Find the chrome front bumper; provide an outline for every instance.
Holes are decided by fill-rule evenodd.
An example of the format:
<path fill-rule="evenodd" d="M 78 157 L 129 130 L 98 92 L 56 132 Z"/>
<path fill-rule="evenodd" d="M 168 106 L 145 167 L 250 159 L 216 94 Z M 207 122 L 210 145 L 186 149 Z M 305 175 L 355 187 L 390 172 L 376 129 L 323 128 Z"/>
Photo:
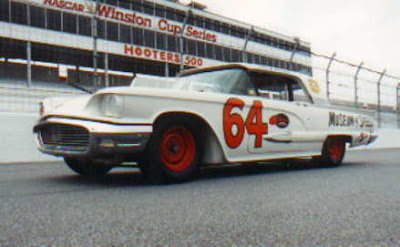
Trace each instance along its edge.
<path fill-rule="evenodd" d="M 144 150 L 152 132 L 152 126 L 149 124 L 126 124 L 110 123 L 87 120 L 53 117 L 45 120 L 34 126 L 33 130 L 38 147 L 41 152 L 57 156 L 70 157 L 91 157 L 103 155 L 113 155 L 121 153 L 138 153 Z"/>

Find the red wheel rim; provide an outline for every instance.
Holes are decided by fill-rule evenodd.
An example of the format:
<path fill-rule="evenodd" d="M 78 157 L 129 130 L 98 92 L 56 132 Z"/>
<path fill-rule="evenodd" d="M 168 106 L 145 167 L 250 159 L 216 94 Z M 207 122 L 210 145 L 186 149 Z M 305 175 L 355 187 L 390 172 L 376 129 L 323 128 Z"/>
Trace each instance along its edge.
<path fill-rule="evenodd" d="M 344 147 L 343 142 L 339 140 L 331 140 L 331 141 L 329 145 L 328 151 L 331 158 L 331 159 L 335 160 L 339 160 L 341 157 L 343 153 Z"/>
<path fill-rule="evenodd" d="M 161 159 L 165 166 L 170 169 L 174 171 L 183 171 L 191 165 L 195 157 L 195 148 L 196 150 L 195 141 L 193 135 L 190 130 L 183 126 L 171 126 L 164 132 L 161 138 L 160 147 L 160 151 Z"/>

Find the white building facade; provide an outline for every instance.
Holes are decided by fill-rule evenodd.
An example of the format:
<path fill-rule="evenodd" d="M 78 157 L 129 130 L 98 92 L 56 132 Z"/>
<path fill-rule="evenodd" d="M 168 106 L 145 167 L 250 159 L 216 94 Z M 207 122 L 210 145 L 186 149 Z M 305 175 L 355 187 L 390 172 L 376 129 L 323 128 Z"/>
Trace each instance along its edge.
<path fill-rule="evenodd" d="M 195 3 L 184 5 L 174 1 L 152 0 L 99 0 L 95 1 L 85 0 L 0 0 L 0 59 L 24 59 L 28 61 L 61 64 L 70 70 L 85 68 L 100 74 L 109 71 L 117 71 L 135 74 L 140 73 L 173 76 L 183 68 L 198 67 L 225 62 L 247 62 L 312 75 L 310 44 L 299 39 L 227 18 L 205 11 L 205 6 Z"/>

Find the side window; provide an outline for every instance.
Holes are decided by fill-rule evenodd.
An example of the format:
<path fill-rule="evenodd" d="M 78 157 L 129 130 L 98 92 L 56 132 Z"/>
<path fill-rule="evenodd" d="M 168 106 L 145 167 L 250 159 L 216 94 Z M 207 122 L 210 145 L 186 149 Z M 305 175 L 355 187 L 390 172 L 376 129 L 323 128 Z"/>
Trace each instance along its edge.
<path fill-rule="evenodd" d="M 256 95 L 256 91 L 254 87 L 250 81 L 248 74 L 244 71 L 241 71 L 237 73 L 237 79 L 235 84 L 230 91 L 230 93 L 240 95 Z"/>
<path fill-rule="evenodd" d="M 279 100 L 288 101 L 289 99 L 289 92 L 287 83 L 281 80 L 284 78 L 278 76 L 265 74 L 254 74 L 253 78 L 253 82 L 257 90 L 259 96 L 262 97 L 275 100 Z"/>
<path fill-rule="evenodd" d="M 310 97 L 304 90 L 300 84 L 297 82 L 295 80 L 293 84 L 291 84 L 291 89 L 293 93 L 293 101 L 300 102 L 305 102 L 312 103 Z"/>
<path fill-rule="evenodd" d="M 258 95 L 269 99 L 286 101 L 307 102 L 311 103 L 310 97 L 304 90 L 298 81 L 294 80 L 290 78 L 278 75 L 254 73 L 252 77 L 254 85 L 257 89 Z"/>

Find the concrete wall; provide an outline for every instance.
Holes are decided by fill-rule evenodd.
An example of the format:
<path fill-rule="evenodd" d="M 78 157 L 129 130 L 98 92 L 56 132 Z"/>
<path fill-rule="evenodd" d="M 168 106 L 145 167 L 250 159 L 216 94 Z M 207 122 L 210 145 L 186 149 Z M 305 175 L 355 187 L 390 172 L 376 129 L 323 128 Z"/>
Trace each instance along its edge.
<path fill-rule="evenodd" d="M 61 161 L 62 159 L 40 153 L 36 148 L 36 144 L 32 132 L 32 128 L 38 118 L 38 114 L 29 114 L 0 112 L 0 163 L 27 162 Z M 400 129 L 378 129 L 379 138 L 375 143 L 369 146 L 361 147 L 361 149 L 382 148 L 400 147 Z"/>
<path fill-rule="evenodd" d="M 52 156 L 43 154 L 36 149 L 36 144 L 32 132 L 32 128 L 38 118 L 38 114 L 6 113 L 0 113 L 0 163 L 19 162 L 33 162 L 54 161 L 61 160 L 60 158 L 56 158 Z"/>

